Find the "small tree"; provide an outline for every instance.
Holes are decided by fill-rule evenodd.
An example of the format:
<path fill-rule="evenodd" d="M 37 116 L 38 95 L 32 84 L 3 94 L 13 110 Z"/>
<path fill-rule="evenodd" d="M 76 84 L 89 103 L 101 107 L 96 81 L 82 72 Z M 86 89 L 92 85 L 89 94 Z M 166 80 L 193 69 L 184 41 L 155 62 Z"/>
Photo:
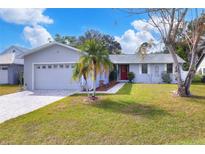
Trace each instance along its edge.
<path fill-rule="evenodd" d="M 78 64 L 77 62 L 74 67 L 73 74 L 73 79 L 76 80 L 81 80 L 83 76 L 84 82 L 85 80 L 85 85 L 86 91 L 89 97 L 89 94 L 87 81 L 89 74 L 89 72 L 92 70 L 89 70 L 90 68 L 88 64 L 87 63 L 83 63 L 82 60 L 84 59 L 80 59 Z"/>
<path fill-rule="evenodd" d="M 79 62 L 81 66 L 86 64 L 87 68 L 86 67 L 87 73 L 85 74 L 92 74 L 93 86 L 93 90 L 92 99 L 95 99 L 96 97 L 96 79 L 98 74 L 104 72 L 108 74 L 111 69 L 112 71 L 113 66 L 109 58 L 109 54 L 104 45 L 99 40 L 93 39 L 89 39 L 91 40 L 86 40 L 81 47 L 82 51 L 83 51 L 87 52 L 82 56 L 81 57 Z"/>

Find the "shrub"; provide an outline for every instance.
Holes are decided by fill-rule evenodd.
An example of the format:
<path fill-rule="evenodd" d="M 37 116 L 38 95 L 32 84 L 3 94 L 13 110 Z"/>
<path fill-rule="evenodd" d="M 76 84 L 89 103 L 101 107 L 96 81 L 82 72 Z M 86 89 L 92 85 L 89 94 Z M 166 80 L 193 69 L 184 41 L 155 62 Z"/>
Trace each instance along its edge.
<path fill-rule="evenodd" d="M 112 70 L 114 71 L 110 72 L 109 77 L 109 81 L 113 81 L 117 80 L 117 70 Z"/>
<path fill-rule="evenodd" d="M 205 83 L 205 76 L 204 74 L 201 78 L 201 82 L 204 83 Z"/>
<path fill-rule="evenodd" d="M 129 72 L 128 74 L 128 78 L 129 82 L 132 82 L 135 77 L 135 74 L 133 72 Z"/>
<path fill-rule="evenodd" d="M 172 81 L 172 80 L 169 73 L 163 72 L 162 74 L 162 78 L 163 82 L 167 83 L 171 83 Z"/>
<path fill-rule="evenodd" d="M 195 74 L 195 75 L 192 81 L 193 83 L 197 83 L 202 82 L 202 75 L 198 74 Z"/>

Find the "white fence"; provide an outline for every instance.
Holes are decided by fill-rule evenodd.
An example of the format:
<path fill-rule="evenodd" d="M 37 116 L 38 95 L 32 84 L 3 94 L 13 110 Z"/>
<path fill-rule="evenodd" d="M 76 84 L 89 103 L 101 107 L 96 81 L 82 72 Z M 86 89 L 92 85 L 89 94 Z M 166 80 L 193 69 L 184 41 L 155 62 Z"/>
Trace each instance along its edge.
<path fill-rule="evenodd" d="M 182 80 L 184 81 L 188 73 L 188 71 L 181 71 Z"/>

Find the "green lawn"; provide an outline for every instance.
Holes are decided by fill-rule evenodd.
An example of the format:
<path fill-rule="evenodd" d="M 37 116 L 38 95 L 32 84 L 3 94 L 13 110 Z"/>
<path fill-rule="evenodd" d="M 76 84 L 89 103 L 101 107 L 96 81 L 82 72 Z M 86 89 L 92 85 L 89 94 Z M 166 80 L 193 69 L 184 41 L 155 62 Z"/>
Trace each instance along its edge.
<path fill-rule="evenodd" d="M 20 85 L 0 85 L 0 96 L 3 95 L 13 93 L 18 92 L 22 89 L 18 86 Z"/>
<path fill-rule="evenodd" d="M 87 104 L 85 100 L 86 96 L 79 95 L 71 96 L 38 110 L 11 120 L 0 125 L 0 144 L 205 144 L 205 85 L 194 85 L 190 88 L 194 96 L 191 98 L 181 98 L 172 96 L 171 91 L 176 90 L 176 85 L 152 84 L 126 84 L 116 95 L 99 95 L 99 101 L 95 104 Z"/>

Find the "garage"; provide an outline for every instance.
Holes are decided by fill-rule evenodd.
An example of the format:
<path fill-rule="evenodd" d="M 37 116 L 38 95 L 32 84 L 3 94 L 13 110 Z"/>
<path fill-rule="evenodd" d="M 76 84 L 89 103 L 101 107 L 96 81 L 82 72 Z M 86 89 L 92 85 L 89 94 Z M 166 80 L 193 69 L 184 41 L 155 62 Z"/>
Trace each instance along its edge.
<path fill-rule="evenodd" d="M 56 63 L 54 64 L 35 64 L 34 67 L 34 89 L 37 90 L 62 90 L 75 89 L 79 89 L 80 87 L 80 85 L 78 81 L 74 81 L 72 78 L 72 73 L 74 66 L 74 64 L 70 63 Z"/>
<path fill-rule="evenodd" d="M 8 66 L 0 66 L 0 84 L 8 84 Z"/>

